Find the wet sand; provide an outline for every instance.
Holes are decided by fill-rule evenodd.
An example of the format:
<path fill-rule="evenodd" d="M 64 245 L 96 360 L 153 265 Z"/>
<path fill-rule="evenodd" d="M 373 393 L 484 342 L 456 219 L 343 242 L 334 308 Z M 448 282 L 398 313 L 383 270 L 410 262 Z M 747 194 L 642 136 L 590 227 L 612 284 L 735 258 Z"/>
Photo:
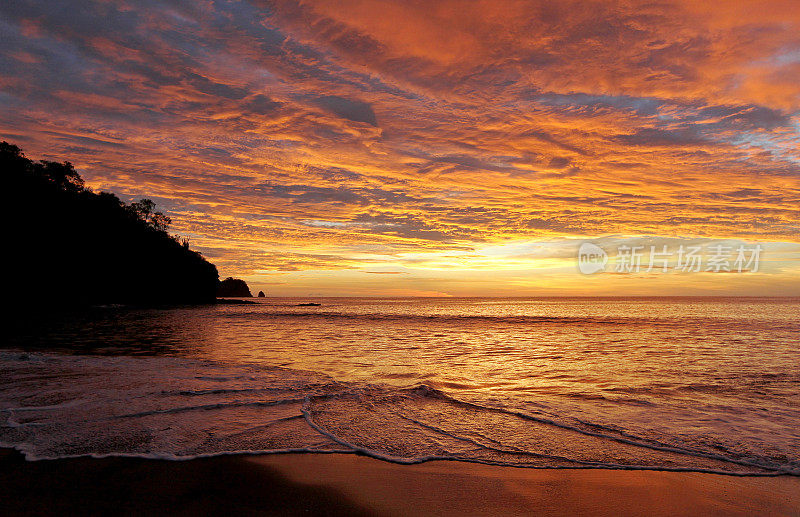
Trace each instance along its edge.
<path fill-rule="evenodd" d="M 230 456 L 179 462 L 122 458 L 64 460 L 27 462 L 16 451 L 0 451 L 0 515 L 220 515 L 577 515 L 640 516 L 719 515 L 775 515 L 800 516 L 800 477 L 740 477 L 695 473 L 642 471 L 522 469 L 451 462 L 432 462 L 420 465 L 400 466 L 361 456 L 336 454 L 310 455 Z"/>

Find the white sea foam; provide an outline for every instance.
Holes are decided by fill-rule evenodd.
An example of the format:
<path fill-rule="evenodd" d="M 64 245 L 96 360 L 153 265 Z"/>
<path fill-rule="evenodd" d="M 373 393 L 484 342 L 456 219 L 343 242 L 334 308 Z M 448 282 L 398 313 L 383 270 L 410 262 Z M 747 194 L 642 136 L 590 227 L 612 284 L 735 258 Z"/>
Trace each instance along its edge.
<path fill-rule="evenodd" d="M 461 400 L 425 385 L 409 388 L 351 382 L 345 383 L 317 373 L 256 365 L 231 364 L 176 357 L 110 357 L 2 352 L 0 360 L 0 445 L 19 449 L 30 460 L 88 456 L 129 456 L 178 460 L 228 454 L 317 453 L 358 453 L 405 465 L 433 460 L 451 460 L 534 468 L 598 468 L 687 470 L 742 475 L 800 474 L 800 468 L 790 459 L 753 454 L 747 457 L 703 446 L 682 447 L 615 429 L 566 418 L 561 421 L 551 416 L 557 408 L 535 415 L 513 408 Z"/>

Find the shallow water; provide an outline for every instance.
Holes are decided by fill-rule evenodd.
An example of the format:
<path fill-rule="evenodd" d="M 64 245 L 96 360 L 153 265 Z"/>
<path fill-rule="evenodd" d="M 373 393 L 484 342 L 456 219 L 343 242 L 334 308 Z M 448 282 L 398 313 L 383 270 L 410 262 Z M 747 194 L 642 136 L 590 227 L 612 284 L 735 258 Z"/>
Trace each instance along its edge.
<path fill-rule="evenodd" d="M 265 299 L 256 304 L 156 310 L 97 308 L 91 314 L 67 318 L 14 337 L 0 359 L 0 442 L 22 449 L 31 458 L 117 454 L 178 458 L 233 452 L 320 451 L 357 451 L 401 463 L 441 458 L 536 467 L 590 467 L 683 469 L 746 474 L 800 473 L 800 336 L 798 299 L 719 299 L 322 299 L 320 307 L 297 307 L 298 299 Z"/>

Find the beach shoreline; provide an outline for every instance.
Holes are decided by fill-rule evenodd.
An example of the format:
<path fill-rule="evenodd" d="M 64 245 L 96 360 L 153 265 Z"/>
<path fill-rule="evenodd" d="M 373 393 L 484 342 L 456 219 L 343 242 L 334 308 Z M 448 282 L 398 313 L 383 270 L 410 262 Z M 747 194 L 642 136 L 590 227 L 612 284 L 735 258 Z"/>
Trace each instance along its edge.
<path fill-rule="evenodd" d="M 0 511 L 3 515 L 88 514 L 208 515 L 220 513 L 258 515 L 546 515 L 672 516 L 679 515 L 800 515 L 800 477 L 747 477 L 689 472 L 591 469 L 528 469 L 444 461 L 436 461 L 415 465 L 398 465 L 354 454 L 279 454 L 256 456 L 224 456 L 184 461 L 172 461 L 129 458 L 79 458 L 28 462 L 16 450 L 0 450 Z"/>

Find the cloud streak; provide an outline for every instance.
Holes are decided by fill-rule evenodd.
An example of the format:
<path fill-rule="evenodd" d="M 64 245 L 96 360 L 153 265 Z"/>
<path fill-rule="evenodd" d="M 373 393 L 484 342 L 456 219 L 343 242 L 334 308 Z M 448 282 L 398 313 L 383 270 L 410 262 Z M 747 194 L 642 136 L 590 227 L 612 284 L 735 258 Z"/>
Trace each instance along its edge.
<path fill-rule="evenodd" d="M 567 239 L 617 234 L 798 242 L 800 225 L 800 16 L 792 1 L 740 2 L 707 8 L 695 2 L 581 1 L 362 1 L 64 1 L 22 0 L 0 6 L 0 137 L 21 145 L 31 157 L 73 161 L 93 188 L 111 190 L 126 198 L 148 195 L 166 207 L 178 230 L 219 263 L 225 275 L 256 275 L 255 271 L 375 270 L 370 254 L 380 255 L 382 265 L 408 252 L 443 253 L 513 242 Z"/>

